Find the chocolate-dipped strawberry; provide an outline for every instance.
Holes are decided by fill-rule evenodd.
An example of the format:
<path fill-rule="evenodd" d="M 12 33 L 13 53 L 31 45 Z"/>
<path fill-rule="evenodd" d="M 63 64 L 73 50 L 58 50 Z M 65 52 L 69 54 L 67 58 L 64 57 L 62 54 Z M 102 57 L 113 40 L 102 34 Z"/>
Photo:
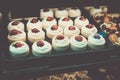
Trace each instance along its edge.
<path fill-rule="evenodd" d="M 55 18 L 52 17 L 47 17 L 47 21 L 51 21 Z"/>
<path fill-rule="evenodd" d="M 38 19 L 33 19 L 32 18 L 31 23 L 37 23 L 38 21 Z"/>
<path fill-rule="evenodd" d="M 21 31 L 14 29 L 10 32 L 10 35 L 14 35 L 22 33 Z"/>
<path fill-rule="evenodd" d="M 56 39 L 61 40 L 65 39 L 64 38 L 64 36 L 62 35 L 57 35 Z"/>
<path fill-rule="evenodd" d="M 85 27 L 89 28 L 93 28 L 93 25 L 91 24 L 89 24 Z"/>
<path fill-rule="evenodd" d="M 23 44 L 19 42 L 16 43 L 12 45 L 16 48 L 22 47 L 24 44 Z"/>
<path fill-rule="evenodd" d="M 12 21 L 12 25 L 18 25 L 20 23 L 18 21 L 14 21 L 13 23 Z"/>
<path fill-rule="evenodd" d="M 84 39 L 79 35 L 80 36 L 76 36 L 75 39 L 76 40 L 80 42 Z"/>
<path fill-rule="evenodd" d="M 66 17 L 62 20 L 65 21 L 69 21 L 70 19 Z"/>
<path fill-rule="evenodd" d="M 51 28 L 51 30 L 57 30 L 58 28 L 58 26 L 57 25 L 53 25 Z"/>
<path fill-rule="evenodd" d="M 77 29 L 73 26 L 70 26 L 69 29 L 70 30 L 74 30 Z"/>
<path fill-rule="evenodd" d="M 36 28 L 32 29 L 33 34 L 34 33 L 36 33 L 41 32 Z"/>
<path fill-rule="evenodd" d="M 44 42 L 42 41 L 38 41 L 37 44 L 37 46 L 42 47 L 44 46 Z"/>

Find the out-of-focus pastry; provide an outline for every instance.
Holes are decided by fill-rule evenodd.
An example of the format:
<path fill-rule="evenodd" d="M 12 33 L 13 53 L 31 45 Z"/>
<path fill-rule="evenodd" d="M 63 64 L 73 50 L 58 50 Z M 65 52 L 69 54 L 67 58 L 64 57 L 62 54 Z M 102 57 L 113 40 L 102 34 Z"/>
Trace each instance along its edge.
<path fill-rule="evenodd" d="M 55 17 L 58 18 L 64 17 L 68 17 L 68 11 L 64 8 L 57 8 L 59 9 L 55 10 Z"/>

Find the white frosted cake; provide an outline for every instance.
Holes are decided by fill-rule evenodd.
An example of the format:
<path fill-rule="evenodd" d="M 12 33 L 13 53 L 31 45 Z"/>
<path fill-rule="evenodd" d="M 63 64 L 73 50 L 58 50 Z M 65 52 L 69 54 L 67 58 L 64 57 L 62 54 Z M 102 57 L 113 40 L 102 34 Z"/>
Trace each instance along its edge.
<path fill-rule="evenodd" d="M 25 30 L 24 24 L 22 22 L 18 21 L 13 21 L 9 22 L 7 29 L 8 27 L 8 31 L 11 31 L 13 29 L 19 29 L 23 31 Z"/>
<path fill-rule="evenodd" d="M 90 11 L 90 15 L 93 16 L 97 13 L 103 12 L 102 8 L 99 6 L 95 6 L 97 7 L 93 7 Z"/>
<path fill-rule="evenodd" d="M 87 38 L 89 37 L 89 35 L 97 33 L 98 30 L 97 29 L 94 25 L 90 24 L 87 25 L 83 27 L 82 26 L 81 33 L 82 35 Z"/>
<path fill-rule="evenodd" d="M 55 36 L 58 35 L 62 35 L 63 33 L 63 29 L 60 27 L 56 25 L 51 25 L 53 26 L 48 27 L 46 31 L 46 34 L 49 39 L 51 39 Z"/>
<path fill-rule="evenodd" d="M 40 12 L 40 18 L 43 19 L 47 17 L 54 17 L 54 14 L 52 10 L 47 8 L 43 9 L 41 9 Z"/>
<path fill-rule="evenodd" d="M 83 16 L 79 17 L 78 17 L 74 20 L 74 24 L 79 27 L 80 30 L 83 26 L 85 26 L 89 24 L 89 20 Z"/>
<path fill-rule="evenodd" d="M 57 8 L 59 9 L 55 10 L 55 17 L 58 18 L 64 17 L 68 17 L 68 11 L 64 8 Z"/>
<path fill-rule="evenodd" d="M 65 28 L 69 26 L 72 26 L 73 25 L 73 21 L 69 18 L 67 17 L 63 17 L 58 20 L 58 25 L 64 29 Z"/>
<path fill-rule="evenodd" d="M 27 34 L 28 34 L 28 39 L 31 43 L 35 43 L 33 42 L 40 40 L 44 40 L 45 38 L 45 32 L 41 29 L 35 28 L 31 28 L 33 29 L 29 30 Z"/>
<path fill-rule="evenodd" d="M 54 50 L 59 51 L 64 51 L 68 49 L 69 47 L 69 40 L 66 36 L 62 35 L 58 35 L 54 37 L 53 36 L 52 42 L 52 46 Z"/>
<path fill-rule="evenodd" d="M 10 42 L 19 41 L 26 41 L 26 33 L 23 31 L 19 29 L 14 29 L 10 31 L 8 35 L 8 39 Z"/>
<path fill-rule="evenodd" d="M 68 13 L 69 17 L 73 17 L 72 18 L 81 16 L 81 10 L 80 9 L 76 7 L 71 7 L 73 8 L 68 9 Z"/>
<path fill-rule="evenodd" d="M 31 30 L 33 28 L 37 28 L 42 29 L 42 22 L 39 20 L 35 18 L 31 18 L 33 19 L 29 19 L 26 25 L 27 29 L 27 31 Z"/>
<path fill-rule="evenodd" d="M 32 51 L 33 55 L 38 57 L 45 56 L 49 55 L 51 52 L 52 48 L 50 43 L 46 41 L 42 40 L 38 41 L 37 41 L 33 43 L 32 47 Z"/>
<path fill-rule="evenodd" d="M 51 17 L 47 17 L 42 20 L 43 28 L 45 31 L 49 26 L 56 25 L 57 25 L 57 22 L 55 18 Z"/>
<path fill-rule="evenodd" d="M 25 42 L 21 41 L 16 41 L 12 43 L 11 43 L 9 47 L 10 55 L 15 58 L 24 57 L 28 55 L 29 53 L 29 47 Z"/>
<path fill-rule="evenodd" d="M 92 49 L 99 49 L 104 48 L 105 42 L 106 42 L 102 35 L 101 35 L 97 33 L 95 34 L 93 34 L 88 37 L 88 46 Z"/>
<path fill-rule="evenodd" d="M 68 37 L 69 38 L 75 35 L 79 35 L 80 33 L 80 31 L 78 27 L 76 26 L 69 26 L 65 28 L 64 31 L 64 35 Z"/>
<path fill-rule="evenodd" d="M 87 49 L 87 42 L 86 38 L 81 35 L 74 35 L 76 36 L 72 36 L 70 39 L 70 46 L 73 51 L 83 51 Z"/>

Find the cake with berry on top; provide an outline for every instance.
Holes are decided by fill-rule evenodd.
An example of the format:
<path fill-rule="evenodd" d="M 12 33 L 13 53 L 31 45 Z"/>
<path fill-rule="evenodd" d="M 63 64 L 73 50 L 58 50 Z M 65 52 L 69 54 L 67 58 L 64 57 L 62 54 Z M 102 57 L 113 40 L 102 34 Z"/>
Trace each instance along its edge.
<path fill-rule="evenodd" d="M 50 43 L 46 41 L 42 40 L 41 40 L 34 42 L 32 46 L 32 52 L 34 56 L 40 57 L 50 55 L 51 53 L 52 48 Z"/>
<path fill-rule="evenodd" d="M 63 29 L 60 27 L 56 25 L 51 25 L 53 26 L 48 27 L 46 31 L 46 34 L 49 39 L 51 39 L 55 36 L 58 35 L 62 35 L 63 33 Z"/>
<path fill-rule="evenodd" d="M 33 29 L 29 30 L 27 34 L 28 34 L 28 38 L 29 42 L 34 43 L 36 41 L 40 40 L 44 40 L 45 38 L 45 32 L 41 29 L 35 28 L 31 28 Z"/>
<path fill-rule="evenodd" d="M 33 28 L 37 28 L 42 29 L 42 22 L 36 18 L 31 18 L 33 19 L 29 19 L 26 25 L 27 29 L 27 31 L 31 30 Z"/>
<path fill-rule="evenodd" d="M 68 17 L 68 11 L 64 8 L 57 8 L 59 9 L 55 10 L 55 17 L 58 18 L 64 17 Z"/>
<path fill-rule="evenodd" d="M 25 42 L 21 41 L 16 41 L 12 43 L 11 43 L 9 47 L 10 55 L 15 58 L 26 57 L 28 54 L 29 56 L 29 47 Z"/>
<path fill-rule="evenodd" d="M 10 31 L 8 35 L 8 39 L 10 42 L 19 41 L 26 41 L 26 33 L 23 31 L 19 29 L 14 29 Z"/>

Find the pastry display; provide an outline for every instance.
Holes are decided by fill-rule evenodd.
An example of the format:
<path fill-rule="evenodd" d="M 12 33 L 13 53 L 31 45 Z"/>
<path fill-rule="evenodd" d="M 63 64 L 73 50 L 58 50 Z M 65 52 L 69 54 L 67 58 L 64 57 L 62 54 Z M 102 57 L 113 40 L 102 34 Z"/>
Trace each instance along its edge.
<path fill-rule="evenodd" d="M 73 51 L 83 51 L 87 49 L 87 42 L 86 38 L 81 35 L 74 35 L 76 36 L 72 36 L 70 39 L 70 46 Z"/>
<path fill-rule="evenodd" d="M 75 35 L 79 35 L 80 33 L 80 31 L 78 27 L 76 26 L 69 26 L 65 28 L 64 31 L 64 35 L 68 37 L 69 38 L 70 38 Z"/>
<path fill-rule="evenodd" d="M 84 37 L 88 38 L 89 36 L 89 35 L 97 33 L 98 30 L 97 29 L 94 25 L 90 24 L 87 25 L 82 27 L 81 29 L 81 33 Z"/>
<path fill-rule="evenodd" d="M 89 20 L 83 16 L 79 17 L 78 17 L 74 20 L 74 24 L 79 27 L 80 30 L 83 26 L 85 26 L 89 24 Z"/>
<path fill-rule="evenodd" d="M 104 46 L 106 42 L 105 40 L 100 34 L 96 33 L 97 34 L 93 34 L 88 37 L 88 46 L 92 49 L 99 49 L 104 48 Z"/>
<path fill-rule="evenodd" d="M 28 54 L 29 56 L 29 47 L 25 42 L 21 41 L 16 41 L 12 43 L 11 43 L 9 47 L 10 55 L 15 58 L 26 57 Z"/>
<path fill-rule="evenodd" d="M 69 9 L 68 8 L 68 13 L 69 17 L 71 17 L 72 18 L 81 16 L 81 10 L 77 7 L 73 7 Z"/>
<path fill-rule="evenodd" d="M 7 27 L 9 32 L 10 31 L 13 29 L 19 29 L 23 31 L 25 30 L 24 24 L 22 22 L 18 21 L 12 21 L 8 23 L 8 27 Z"/>
<path fill-rule="evenodd" d="M 55 18 L 51 17 L 47 17 L 42 20 L 43 28 L 45 31 L 49 26 L 56 25 L 57 25 L 57 22 Z"/>
<path fill-rule="evenodd" d="M 52 10 L 48 8 L 44 8 L 46 9 L 41 9 L 40 12 L 40 18 L 43 19 L 47 17 L 54 17 L 54 14 Z"/>
<path fill-rule="evenodd" d="M 28 31 L 33 28 L 37 28 L 42 29 L 42 22 L 39 20 L 35 18 L 31 18 L 33 19 L 29 19 L 26 25 L 27 29 L 27 31 Z"/>
<path fill-rule="evenodd" d="M 55 36 L 58 35 L 62 35 L 63 34 L 63 30 L 62 27 L 60 27 L 56 25 L 53 25 L 49 27 L 46 29 L 46 34 L 49 39 L 51 39 Z"/>
<path fill-rule="evenodd" d="M 40 40 L 35 42 L 34 42 L 32 46 L 32 51 L 33 55 L 39 57 L 46 56 L 50 54 L 51 54 L 52 48 L 50 43 L 46 41 L 42 40 Z"/>
<path fill-rule="evenodd" d="M 36 41 L 40 40 L 44 40 L 45 38 L 45 32 L 41 29 L 36 28 L 32 28 L 32 29 L 28 31 L 28 34 L 27 32 L 29 42 L 34 43 Z"/>
<path fill-rule="evenodd" d="M 26 41 L 26 33 L 23 31 L 19 29 L 14 29 L 10 31 L 8 35 L 8 38 L 9 42 L 20 41 Z"/>
<path fill-rule="evenodd" d="M 52 42 L 52 46 L 54 50 L 59 51 L 64 51 L 68 49 L 69 47 L 69 39 L 64 35 L 55 35 L 57 36 L 53 37 Z"/>
<path fill-rule="evenodd" d="M 64 17 L 68 17 L 68 11 L 64 8 L 57 8 L 59 9 L 55 10 L 55 17 L 58 18 Z"/>
<path fill-rule="evenodd" d="M 73 21 L 69 18 L 67 17 L 63 17 L 58 20 L 58 25 L 64 29 L 65 28 L 69 26 L 72 26 L 73 25 Z"/>

